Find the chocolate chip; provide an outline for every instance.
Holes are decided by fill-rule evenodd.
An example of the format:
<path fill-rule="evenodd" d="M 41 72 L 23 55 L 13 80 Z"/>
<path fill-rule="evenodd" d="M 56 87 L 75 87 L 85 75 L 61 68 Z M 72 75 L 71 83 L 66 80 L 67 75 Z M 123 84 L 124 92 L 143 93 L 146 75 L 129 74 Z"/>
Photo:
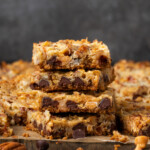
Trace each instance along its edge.
<path fill-rule="evenodd" d="M 78 107 L 76 103 L 70 100 L 69 99 L 66 103 L 66 106 L 71 110 L 77 110 Z"/>
<path fill-rule="evenodd" d="M 99 62 L 99 66 L 106 66 L 108 62 L 108 61 L 107 57 L 102 55 L 101 57 L 100 55 Z"/>
<path fill-rule="evenodd" d="M 31 85 L 30 83 L 30 87 L 33 91 L 34 90 L 38 89 L 38 84 L 34 83 L 32 83 Z"/>
<path fill-rule="evenodd" d="M 40 123 L 38 127 L 38 129 L 40 132 L 43 128 L 43 125 Z"/>
<path fill-rule="evenodd" d="M 75 77 L 75 80 L 73 82 L 73 86 L 78 87 L 80 87 L 85 85 L 83 81 L 78 77 Z"/>
<path fill-rule="evenodd" d="M 74 130 L 79 129 L 86 130 L 86 126 L 82 123 L 80 123 L 76 125 L 72 128 Z"/>
<path fill-rule="evenodd" d="M 47 150 L 49 147 L 49 145 L 46 141 L 42 140 L 38 140 L 36 143 L 36 145 L 38 149 L 39 150 Z"/>
<path fill-rule="evenodd" d="M 59 83 L 59 86 L 62 87 L 67 87 L 70 83 L 71 85 L 71 82 L 68 78 L 64 77 L 62 77 Z"/>
<path fill-rule="evenodd" d="M 88 82 L 88 86 L 92 86 L 92 81 L 91 78 Z"/>
<path fill-rule="evenodd" d="M 96 129 L 98 135 L 102 135 L 102 129 L 99 125 Z"/>
<path fill-rule="evenodd" d="M 81 129 L 75 129 L 77 130 L 73 130 L 73 138 L 75 139 L 80 138 L 84 138 L 85 136 L 85 131 Z"/>
<path fill-rule="evenodd" d="M 49 82 L 43 79 L 39 82 L 39 87 L 42 88 L 48 87 L 49 86 Z"/>
<path fill-rule="evenodd" d="M 99 105 L 99 109 L 100 108 L 103 110 L 109 108 L 111 105 L 110 99 L 106 97 L 107 98 L 103 98 Z"/>
<path fill-rule="evenodd" d="M 15 123 L 17 124 L 21 123 L 22 120 L 23 119 L 15 114 L 14 119 Z"/>
<path fill-rule="evenodd" d="M 109 81 L 108 75 L 106 74 L 103 75 L 104 81 L 106 83 L 110 82 Z"/>
<path fill-rule="evenodd" d="M 148 87 L 144 86 L 140 86 L 137 91 L 133 94 L 133 100 L 134 100 L 138 97 L 142 97 L 147 94 L 148 91 Z"/>
<path fill-rule="evenodd" d="M 59 102 L 51 99 L 52 98 L 47 97 L 43 97 L 42 102 L 42 108 L 50 106 L 55 107 L 57 107 L 59 103 L 57 103 Z"/>
<path fill-rule="evenodd" d="M 70 50 L 71 51 L 67 51 L 63 54 L 66 56 L 71 56 L 72 55 L 72 51 Z"/>
<path fill-rule="evenodd" d="M 52 66 L 57 66 L 61 64 L 61 61 L 57 60 L 56 56 L 52 56 L 52 58 L 47 61 L 47 65 L 48 64 Z"/>
<path fill-rule="evenodd" d="M 33 125 L 36 129 L 37 127 L 37 123 L 35 119 L 33 122 Z"/>
<path fill-rule="evenodd" d="M 148 126 L 147 129 L 140 129 L 139 134 L 139 135 L 143 135 L 148 136 L 150 137 L 150 126 Z"/>

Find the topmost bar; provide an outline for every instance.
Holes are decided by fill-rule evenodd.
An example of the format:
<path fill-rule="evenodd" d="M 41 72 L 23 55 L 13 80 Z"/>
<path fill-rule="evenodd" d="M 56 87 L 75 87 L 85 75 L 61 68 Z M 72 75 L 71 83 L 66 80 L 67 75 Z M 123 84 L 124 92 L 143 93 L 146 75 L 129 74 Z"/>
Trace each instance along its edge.
<path fill-rule="evenodd" d="M 52 42 L 48 41 L 44 42 L 36 43 L 33 44 L 33 54 L 32 58 L 34 65 L 36 65 L 45 70 L 58 69 L 67 69 L 71 70 L 76 69 L 99 69 L 109 67 L 111 66 L 111 60 L 110 53 L 108 48 L 103 42 L 99 42 L 96 40 L 92 42 L 90 42 L 86 39 L 81 39 L 83 40 L 76 40 L 78 41 L 72 40 L 60 40 L 57 42 Z"/>

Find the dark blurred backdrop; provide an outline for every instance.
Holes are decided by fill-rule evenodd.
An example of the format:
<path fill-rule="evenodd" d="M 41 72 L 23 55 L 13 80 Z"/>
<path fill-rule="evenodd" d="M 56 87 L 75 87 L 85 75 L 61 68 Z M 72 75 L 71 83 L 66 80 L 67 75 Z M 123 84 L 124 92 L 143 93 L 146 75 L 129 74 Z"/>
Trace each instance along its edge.
<path fill-rule="evenodd" d="M 32 43 L 35 42 L 48 40 L 55 41 L 68 38 L 75 39 L 79 39 L 88 37 L 89 40 L 97 39 L 105 42 L 109 47 L 111 51 L 113 61 L 115 62 L 123 58 L 137 60 L 150 60 L 150 0 L 0 0 L 0 61 L 4 60 L 10 62 L 18 59 L 31 60 L 32 52 Z"/>

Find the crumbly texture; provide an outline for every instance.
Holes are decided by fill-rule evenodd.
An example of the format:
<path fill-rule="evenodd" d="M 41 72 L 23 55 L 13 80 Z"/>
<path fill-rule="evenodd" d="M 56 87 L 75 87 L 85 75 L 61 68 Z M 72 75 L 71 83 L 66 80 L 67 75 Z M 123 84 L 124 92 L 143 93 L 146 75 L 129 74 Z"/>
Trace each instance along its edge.
<path fill-rule="evenodd" d="M 11 136 L 13 133 L 13 129 L 10 128 L 9 125 L 8 119 L 6 113 L 5 115 L 4 110 L 0 105 L 0 135 L 5 136 Z"/>
<path fill-rule="evenodd" d="M 83 69 L 79 69 L 75 71 L 54 71 L 44 72 L 38 71 L 34 72 L 31 76 L 31 83 L 30 85 L 31 89 L 38 90 L 42 90 L 46 92 L 62 90 L 60 91 L 73 90 L 79 91 L 84 90 L 104 90 L 108 87 L 106 86 L 111 83 L 114 79 L 114 72 L 113 68 L 108 68 L 101 71 L 102 70 L 89 70 L 87 71 Z"/>
<path fill-rule="evenodd" d="M 113 137 L 112 135 L 111 140 L 113 140 L 125 143 L 125 142 L 129 141 L 129 137 L 121 134 L 117 131 L 113 131 Z"/>
<path fill-rule="evenodd" d="M 92 42 L 90 42 L 86 39 L 84 39 L 80 41 L 68 40 L 61 40 L 57 42 L 52 42 L 48 41 L 44 42 L 36 43 L 33 44 L 33 54 L 32 58 L 34 65 L 36 65 L 45 70 L 58 69 L 67 69 L 71 70 L 76 69 L 93 69 L 97 69 L 109 67 L 111 66 L 111 60 L 110 53 L 108 48 L 103 42 L 99 42 L 96 40 Z"/>
<path fill-rule="evenodd" d="M 127 111 L 140 109 L 141 110 L 147 109 L 148 111 L 150 108 L 150 62 L 136 62 L 123 60 L 119 62 L 114 66 L 116 76 L 115 80 L 111 85 L 111 87 L 115 89 L 116 103 L 118 109 L 122 109 L 122 108 Z"/>
<path fill-rule="evenodd" d="M 52 113 L 72 112 L 79 113 L 83 112 L 96 113 L 100 113 L 115 112 L 114 93 L 112 89 L 109 89 L 103 92 L 94 92 L 96 91 L 82 92 L 61 92 L 45 93 L 37 90 L 33 90 L 29 89 L 23 91 L 18 89 L 16 89 L 15 85 L 11 84 L 8 82 L 4 82 L 0 84 L 0 94 L 1 98 L 0 105 L 2 105 L 4 109 L 9 116 L 11 116 L 14 121 L 14 124 L 17 120 L 18 124 L 21 120 L 21 118 L 26 118 L 26 113 L 27 109 L 40 110 L 48 110 Z M 13 121 L 12 122 L 13 125 Z"/>
<path fill-rule="evenodd" d="M 115 89 L 115 99 L 118 118 L 120 118 L 121 122 L 123 126 L 123 130 L 128 133 L 135 136 L 140 135 L 145 135 L 150 136 L 150 120 L 149 114 L 150 104 L 150 62 L 136 62 L 124 60 L 119 61 L 114 67 L 116 76 L 115 80 L 110 86 Z"/>
<path fill-rule="evenodd" d="M 67 137 L 72 138 L 70 137 L 77 138 L 82 138 L 89 135 L 107 135 L 111 134 L 115 127 L 115 114 L 111 113 L 112 114 L 100 114 L 98 115 L 86 114 L 81 115 L 83 114 L 74 115 L 76 114 L 70 115 L 68 114 L 63 116 L 62 114 L 58 115 L 53 115 L 49 113 L 50 112 L 46 110 L 45 112 L 35 111 L 28 111 L 27 116 L 27 120 L 28 126 L 27 124 L 27 129 L 34 130 L 38 132 L 43 136 L 47 137 L 48 139 L 49 137 L 58 138 Z"/>
<path fill-rule="evenodd" d="M 32 62 L 26 62 L 22 60 L 17 60 L 19 61 L 16 61 L 10 64 L 8 64 L 5 62 L 1 62 L 0 67 L 0 80 L 10 80 L 19 75 L 20 74 L 22 74 L 26 72 L 29 72 L 34 68 L 32 64 L 30 63 Z"/>
<path fill-rule="evenodd" d="M 149 112 L 145 111 L 133 111 L 131 112 L 121 111 L 120 116 L 120 120 L 122 124 L 123 128 L 125 132 L 134 136 L 142 135 L 149 136 L 150 138 L 150 116 Z"/>

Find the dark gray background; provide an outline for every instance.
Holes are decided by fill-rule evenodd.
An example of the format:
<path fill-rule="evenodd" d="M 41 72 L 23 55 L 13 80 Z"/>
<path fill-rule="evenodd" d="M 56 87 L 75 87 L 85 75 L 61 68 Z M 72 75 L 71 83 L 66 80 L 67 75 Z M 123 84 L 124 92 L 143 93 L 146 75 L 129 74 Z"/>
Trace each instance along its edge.
<path fill-rule="evenodd" d="M 0 61 L 4 60 L 10 62 L 18 59 L 31 60 L 32 52 L 32 43 L 35 42 L 48 40 L 55 41 L 68 38 L 75 39 L 79 39 L 88 37 L 90 41 L 91 40 L 96 39 L 104 41 L 109 47 L 111 51 L 113 61 L 115 62 L 122 58 L 138 60 L 150 60 L 150 0 L 0 0 Z"/>

